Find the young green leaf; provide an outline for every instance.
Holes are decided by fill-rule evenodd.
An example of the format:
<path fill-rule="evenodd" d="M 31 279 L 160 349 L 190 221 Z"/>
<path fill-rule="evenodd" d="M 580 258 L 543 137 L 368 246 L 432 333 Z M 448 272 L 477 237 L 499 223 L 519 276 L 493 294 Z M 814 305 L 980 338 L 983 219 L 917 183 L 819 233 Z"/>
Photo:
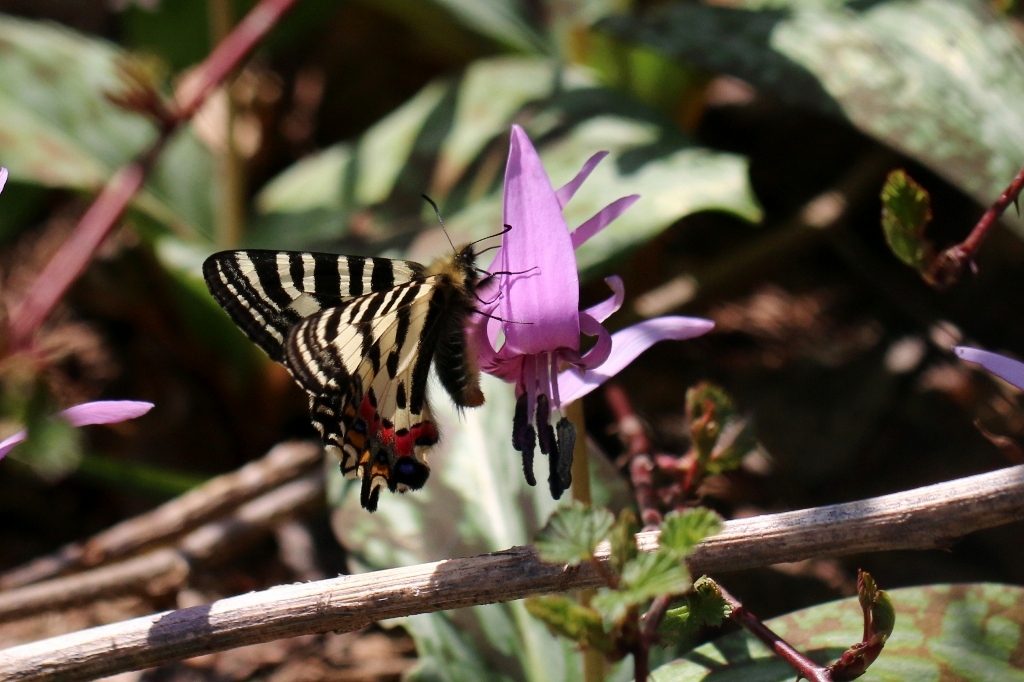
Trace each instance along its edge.
<path fill-rule="evenodd" d="M 922 271 L 927 269 L 935 252 L 925 236 L 925 230 L 932 217 L 929 193 L 902 169 L 897 169 L 889 173 L 881 193 L 882 207 L 882 227 L 888 244 L 895 255 L 908 265 Z"/>
<path fill-rule="evenodd" d="M 677 641 L 693 638 L 702 627 L 718 627 L 731 614 L 731 609 L 714 581 L 705 576 L 695 582 L 692 590 L 684 596 L 685 603 L 677 608 L 668 610 L 658 631 L 662 636 Z"/>
<path fill-rule="evenodd" d="M 534 543 L 541 560 L 550 563 L 563 563 L 575 565 L 591 559 L 597 545 L 608 537 L 614 522 L 614 516 L 608 510 L 590 508 L 578 502 L 574 502 L 571 506 L 557 509 L 550 518 L 547 524 L 539 533 Z"/>
<path fill-rule="evenodd" d="M 618 590 L 602 591 L 593 598 L 592 607 L 600 613 L 607 629 L 618 623 L 631 607 L 640 606 L 657 596 L 667 594 L 682 594 L 692 586 L 690 575 L 681 557 L 670 551 L 660 549 L 654 552 L 640 555 L 625 565 Z"/>
<path fill-rule="evenodd" d="M 673 511 L 666 515 L 661 526 L 661 534 L 659 542 L 662 551 L 670 552 L 676 559 L 680 561 L 692 552 L 695 545 L 705 538 L 720 532 L 722 525 L 721 517 L 714 511 L 702 508 L 697 508 L 683 512 Z"/>
<path fill-rule="evenodd" d="M 528 598 L 525 602 L 525 607 L 530 614 L 544 622 L 552 633 L 572 640 L 586 647 L 596 649 L 607 655 L 616 651 L 615 638 L 606 633 L 602 625 L 602 618 L 595 610 L 584 606 L 569 598 L 561 596 L 541 596 Z"/>

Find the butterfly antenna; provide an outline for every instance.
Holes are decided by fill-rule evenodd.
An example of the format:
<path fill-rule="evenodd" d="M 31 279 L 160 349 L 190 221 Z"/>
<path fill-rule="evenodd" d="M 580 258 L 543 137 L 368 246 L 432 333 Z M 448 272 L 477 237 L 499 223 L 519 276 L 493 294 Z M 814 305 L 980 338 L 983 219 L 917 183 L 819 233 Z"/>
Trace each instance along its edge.
<path fill-rule="evenodd" d="M 512 226 L 506 223 L 503 230 L 499 232 L 471 242 L 468 246 L 471 246 L 491 238 L 502 236 L 511 230 Z M 499 247 L 500 244 L 482 250 L 475 255 L 479 255 L 488 251 Z"/>
<path fill-rule="evenodd" d="M 453 250 L 457 252 L 457 250 L 451 240 L 444 225 L 438 206 L 429 196 L 422 194 L 421 196 L 433 209 L 440 225 Z"/>

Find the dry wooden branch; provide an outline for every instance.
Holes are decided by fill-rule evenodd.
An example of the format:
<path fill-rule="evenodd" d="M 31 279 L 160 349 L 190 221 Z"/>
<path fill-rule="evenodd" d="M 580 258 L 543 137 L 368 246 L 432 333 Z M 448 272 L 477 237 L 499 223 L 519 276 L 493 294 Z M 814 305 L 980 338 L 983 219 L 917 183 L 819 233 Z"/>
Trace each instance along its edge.
<path fill-rule="evenodd" d="M 285 521 L 305 514 L 323 503 L 323 475 L 317 472 L 272 490 L 240 507 L 227 517 L 200 527 L 181 540 L 178 547 L 161 549 L 111 565 L 10 590 L 0 592 L 0 623 L 44 611 L 56 611 L 110 597 L 122 597 L 130 595 L 157 596 L 171 593 L 187 583 L 194 568 L 217 562 L 235 555 L 238 550 Z"/>
<path fill-rule="evenodd" d="M 0 589 L 5 590 L 23 586 L 73 571 L 98 566 L 160 544 L 168 543 L 214 518 L 221 516 L 271 489 L 296 478 L 316 465 L 320 459 L 321 448 L 311 443 L 289 442 L 274 447 L 262 458 L 246 465 L 234 472 L 217 477 L 151 511 L 120 523 L 86 541 L 73 543 L 50 555 L 33 560 L 0 576 Z"/>
<path fill-rule="evenodd" d="M 599 586 L 601 580 L 591 565 L 576 569 L 541 563 L 530 547 L 518 547 L 497 553 L 279 587 L 217 601 L 209 605 L 158 614 L 60 636 L 0 651 L 0 679 L 21 682 L 86 680 L 240 646 L 311 633 L 353 630 L 380 619 L 511 600 L 535 594 Z M 724 532 L 703 542 L 689 562 L 694 574 L 721 572 L 805 559 L 871 551 L 944 547 L 956 538 L 976 530 L 1024 519 L 1024 464 L 985 474 L 868 500 L 727 522 Z M 637 536 L 642 550 L 649 551 L 657 545 L 657 533 L 648 531 Z"/>

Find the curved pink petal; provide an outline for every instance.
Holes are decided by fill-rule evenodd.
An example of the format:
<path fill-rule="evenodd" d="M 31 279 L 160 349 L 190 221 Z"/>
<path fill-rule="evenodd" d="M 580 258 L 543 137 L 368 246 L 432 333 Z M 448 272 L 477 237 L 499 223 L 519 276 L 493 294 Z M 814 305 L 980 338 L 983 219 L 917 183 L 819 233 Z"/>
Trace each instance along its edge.
<path fill-rule="evenodd" d="M 5 167 L 0 167 L 0 192 L 4 188 L 8 178 L 8 169 Z M 0 454 L 0 458 L 4 455 Z M 1 443 L 0 447 L 2 447 Z"/>
<path fill-rule="evenodd" d="M 79 427 L 88 425 L 109 424 L 136 418 L 145 414 L 154 407 L 153 403 L 138 401 L 129 401 L 97 401 L 85 403 L 68 408 L 57 415 L 64 419 L 73 427 Z M 0 460 L 17 445 L 24 441 L 27 436 L 26 430 L 21 430 L 0 443 Z"/>
<path fill-rule="evenodd" d="M 620 309 L 624 300 L 624 285 L 620 277 L 613 275 L 604 279 L 613 292 L 613 296 L 606 300 L 582 311 L 580 315 L 588 314 L 599 322 L 603 322 L 612 314 Z M 593 336 L 590 332 L 583 331 L 583 333 Z"/>
<path fill-rule="evenodd" d="M 655 343 L 665 340 L 683 340 L 702 335 L 714 327 L 714 323 L 706 319 L 674 316 L 667 316 L 644 321 L 612 335 L 612 348 L 608 360 L 598 368 L 581 373 L 574 369 L 562 372 L 558 378 L 562 407 L 586 395 L 623 369 L 640 354 Z"/>
<path fill-rule="evenodd" d="M 579 350 L 579 282 L 573 246 L 557 198 L 533 145 L 520 127 L 513 126 L 504 187 L 504 222 L 513 228 L 504 235 L 502 246 L 490 271 L 522 272 L 524 274 L 500 275 L 503 295 L 498 304 L 499 316 L 508 321 L 504 325 L 508 352 L 532 354 L 563 348 Z"/>
<path fill-rule="evenodd" d="M 584 369 L 593 369 L 605 363 L 610 355 L 612 348 L 612 336 L 598 319 L 585 312 L 580 315 L 581 332 L 589 336 L 597 336 L 598 340 L 594 346 L 582 356 L 577 364 Z"/>
<path fill-rule="evenodd" d="M 25 440 L 27 436 L 27 432 L 23 429 L 1 442 L 0 443 L 0 459 L 1 459 L 18 445 Z"/>
<path fill-rule="evenodd" d="M 117 423 L 139 417 L 147 413 L 154 407 L 153 403 L 140 401 L 116 400 L 114 401 L 97 401 L 80 404 L 63 411 L 58 415 L 75 427 L 90 425 Z"/>
<path fill-rule="evenodd" d="M 964 361 L 980 365 L 993 374 L 1005 380 L 1020 389 L 1024 390 L 1024 363 L 995 353 L 973 348 L 959 346 L 952 349 Z"/>
<path fill-rule="evenodd" d="M 606 206 L 570 234 L 573 248 L 577 248 L 621 215 L 639 199 L 641 195 L 631 195 L 621 198 Z"/>
<path fill-rule="evenodd" d="M 571 199 L 582 184 L 589 176 L 596 167 L 600 161 L 608 155 L 608 151 L 602 151 L 595 154 L 589 159 L 585 163 L 576 176 L 565 185 L 560 188 L 556 191 L 556 196 L 561 207 L 564 207 Z"/>

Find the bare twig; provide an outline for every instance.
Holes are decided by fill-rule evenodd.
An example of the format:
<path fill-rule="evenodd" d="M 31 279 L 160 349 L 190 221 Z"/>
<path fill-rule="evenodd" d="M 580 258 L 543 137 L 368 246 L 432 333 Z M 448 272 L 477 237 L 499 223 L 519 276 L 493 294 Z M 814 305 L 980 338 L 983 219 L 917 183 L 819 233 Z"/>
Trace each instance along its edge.
<path fill-rule="evenodd" d="M 97 249 L 109 234 L 135 194 L 141 188 L 146 175 L 170 138 L 180 126 L 194 115 L 209 94 L 235 68 L 297 0 L 261 0 L 179 88 L 175 95 L 177 106 L 168 118 L 161 121 L 158 138 L 149 149 L 120 169 L 109 181 L 79 222 L 71 236 L 58 250 L 33 282 L 23 302 L 12 312 L 10 327 L 11 348 L 16 349 L 26 347 L 33 334 L 49 315 L 72 284 L 84 271 Z"/>
<path fill-rule="evenodd" d="M 756 637 L 774 653 L 794 668 L 802 677 L 814 682 L 832 682 L 832 677 L 828 669 L 818 665 L 799 652 L 770 629 L 759 619 L 747 610 L 735 598 L 719 585 L 720 592 L 731 608 L 731 619 L 743 627 Z"/>
<path fill-rule="evenodd" d="M 946 249 L 935 258 L 925 278 L 940 288 L 946 288 L 956 283 L 962 275 L 964 267 L 973 262 L 976 253 L 988 232 L 1012 202 L 1016 204 L 1019 196 L 1024 187 L 1024 169 L 1021 169 L 1008 186 L 993 204 L 985 212 L 964 241 Z"/>
<path fill-rule="evenodd" d="M 542 564 L 530 547 L 518 547 L 497 553 L 279 587 L 217 601 L 209 605 L 162 613 L 0 650 L 0 679 L 16 682 L 71 681 L 95 678 L 240 646 L 311 633 L 354 630 L 381 619 L 511 600 L 534 594 L 600 586 L 601 580 L 592 566 L 569 567 Z M 723 572 L 811 558 L 896 549 L 923 549 L 948 546 L 954 539 L 977 530 L 1024 519 L 1024 464 L 997 471 L 863 501 L 726 522 L 723 532 L 702 542 L 687 562 L 692 574 Z M 642 552 L 657 547 L 657 532 L 645 532 L 636 537 Z"/>
<path fill-rule="evenodd" d="M 323 502 L 323 476 L 318 472 L 277 488 L 240 507 L 226 518 L 203 526 L 182 539 L 178 547 L 162 549 L 109 566 L 12 590 L 0 592 L 0 623 L 44 611 L 52 612 L 109 597 L 130 595 L 157 596 L 171 593 L 187 583 L 193 568 L 215 563 L 235 555 L 237 551 L 284 521 L 303 515 Z"/>
<path fill-rule="evenodd" d="M 167 543 L 281 484 L 296 478 L 316 465 L 320 460 L 321 448 L 311 443 L 291 442 L 278 445 L 262 458 L 246 465 L 234 472 L 217 477 L 153 510 L 118 524 L 85 541 L 73 543 L 48 556 L 38 558 L 29 563 L 0 575 L 0 589 L 5 590 L 26 585 L 73 571 L 97 566 L 163 543 Z"/>

